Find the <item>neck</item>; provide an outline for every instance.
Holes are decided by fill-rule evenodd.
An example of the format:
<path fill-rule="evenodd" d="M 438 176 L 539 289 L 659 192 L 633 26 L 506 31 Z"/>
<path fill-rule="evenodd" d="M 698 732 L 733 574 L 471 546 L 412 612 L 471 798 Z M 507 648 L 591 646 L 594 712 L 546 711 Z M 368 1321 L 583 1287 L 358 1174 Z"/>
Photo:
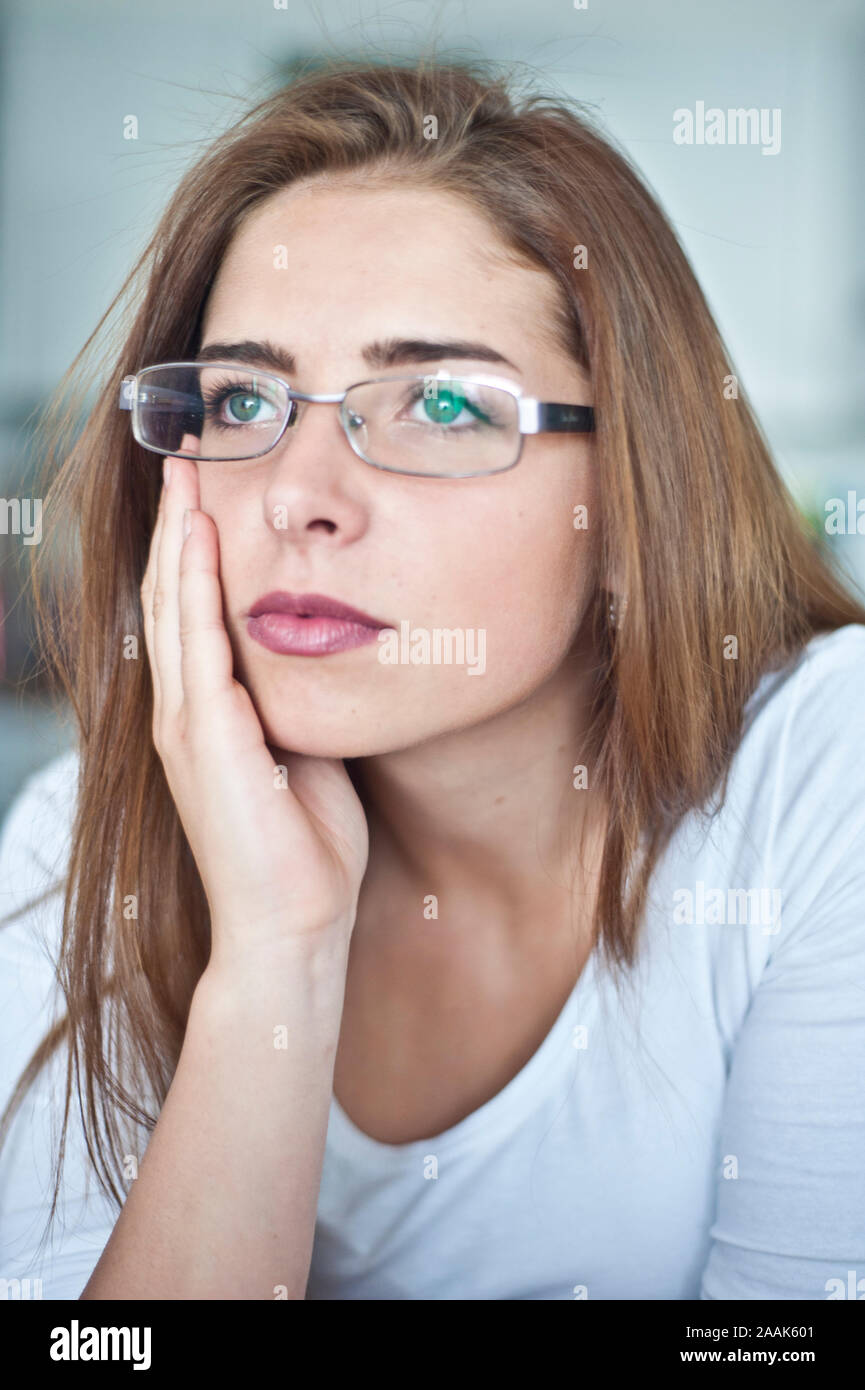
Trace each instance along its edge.
<path fill-rule="evenodd" d="M 454 731 L 414 747 L 353 763 L 351 773 L 366 809 L 370 832 L 370 858 L 358 916 L 371 924 L 403 920 L 405 912 L 422 912 L 424 900 L 434 894 L 451 918 L 496 920 L 506 928 L 537 921 L 545 913 L 566 911 L 582 867 L 579 856 L 580 836 L 587 833 L 597 848 L 602 811 L 593 789 L 574 789 L 574 766 L 590 763 L 586 752 L 591 706 L 593 669 L 592 652 L 579 643 L 555 673 L 519 705 L 465 730 Z"/>

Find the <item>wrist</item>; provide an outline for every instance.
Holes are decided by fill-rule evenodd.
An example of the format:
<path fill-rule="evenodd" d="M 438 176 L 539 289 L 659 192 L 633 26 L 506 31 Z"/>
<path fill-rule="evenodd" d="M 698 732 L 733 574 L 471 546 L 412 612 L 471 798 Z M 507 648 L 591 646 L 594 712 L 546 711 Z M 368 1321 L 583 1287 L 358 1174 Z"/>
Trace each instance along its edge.
<path fill-rule="evenodd" d="M 304 983 L 321 991 L 324 997 L 329 997 L 333 983 L 344 989 L 353 923 L 334 923 L 327 929 L 285 937 L 279 941 L 262 944 L 249 940 L 241 945 L 234 944 L 240 934 L 235 934 L 231 945 L 225 945 L 225 935 L 212 928 L 212 946 L 209 960 L 195 990 L 212 998 L 242 999 L 271 998 Z M 248 939 L 254 935 L 247 926 L 243 934 Z"/>

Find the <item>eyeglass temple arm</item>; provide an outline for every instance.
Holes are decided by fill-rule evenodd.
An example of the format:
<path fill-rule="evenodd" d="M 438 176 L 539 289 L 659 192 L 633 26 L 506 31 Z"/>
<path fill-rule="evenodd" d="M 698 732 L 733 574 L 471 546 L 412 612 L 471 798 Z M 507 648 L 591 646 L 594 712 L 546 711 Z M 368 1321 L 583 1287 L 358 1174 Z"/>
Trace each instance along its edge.
<path fill-rule="evenodd" d="M 544 403 L 528 398 L 518 398 L 520 433 L 529 434 L 552 432 L 591 432 L 595 429 L 594 409 L 589 406 L 550 402 Z"/>
<path fill-rule="evenodd" d="M 161 409 L 179 414 L 186 414 L 195 403 L 195 398 L 187 392 L 170 392 L 161 387 L 159 397 Z M 123 379 L 121 383 L 118 404 L 119 409 L 132 411 L 136 391 L 135 386 L 136 377 L 130 376 Z"/>

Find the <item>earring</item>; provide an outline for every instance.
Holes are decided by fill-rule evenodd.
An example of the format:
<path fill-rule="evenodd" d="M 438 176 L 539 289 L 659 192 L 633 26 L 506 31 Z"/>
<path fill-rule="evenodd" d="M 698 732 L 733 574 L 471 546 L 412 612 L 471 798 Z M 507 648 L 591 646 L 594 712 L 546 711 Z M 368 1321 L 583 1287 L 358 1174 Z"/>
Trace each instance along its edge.
<path fill-rule="evenodd" d="M 627 596 L 613 596 L 610 601 L 608 613 L 610 623 L 613 628 L 617 628 L 620 624 L 624 616 L 627 606 Z"/>

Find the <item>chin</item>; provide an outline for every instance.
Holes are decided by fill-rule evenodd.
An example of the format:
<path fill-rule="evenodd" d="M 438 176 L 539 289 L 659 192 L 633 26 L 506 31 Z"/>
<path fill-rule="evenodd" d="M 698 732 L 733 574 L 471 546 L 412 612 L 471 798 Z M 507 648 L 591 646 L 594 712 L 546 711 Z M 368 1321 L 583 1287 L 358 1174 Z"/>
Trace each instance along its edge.
<path fill-rule="evenodd" d="M 438 667 L 415 669 L 410 680 L 400 668 L 353 673 L 326 672 L 315 667 L 283 673 L 265 672 L 249 663 L 246 670 L 234 673 L 250 694 L 266 739 L 271 748 L 314 757 L 352 759 L 402 751 L 479 724 L 510 706 L 522 692 L 518 691 L 505 698 L 499 689 L 496 700 L 484 681 L 474 682 L 463 671 L 444 679 Z"/>
<path fill-rule="evenodd" d="M 406 730 L 402 736 L 384 712 L 364 711 L 352 697 L 342 701 L 339 710 L 328 710 L 323 704 L 316 708 L 298 709 L 296 698 L 279 700 L 272 695 L 260 701 L 253 698 L 266 741 L 272 749 L 314 757 L 343 759 L 367 757 L 409 746 L 421 740 L 415 732 Z M 292 709 L 294 713 L 287 718 L 287 711 Z"/>
<path fill-rule="evenodd" d="M 337 759 L 349 759 L 367 757 L 392 750 L 391 745 L 381 746 L 376 742 L 348 732 L 299 731 L 296 727 L 292 729 L 278 725 L 270 726 L 263 723 L 266 741 L 275 753 L 282 752 L 316 758 Z"/>

